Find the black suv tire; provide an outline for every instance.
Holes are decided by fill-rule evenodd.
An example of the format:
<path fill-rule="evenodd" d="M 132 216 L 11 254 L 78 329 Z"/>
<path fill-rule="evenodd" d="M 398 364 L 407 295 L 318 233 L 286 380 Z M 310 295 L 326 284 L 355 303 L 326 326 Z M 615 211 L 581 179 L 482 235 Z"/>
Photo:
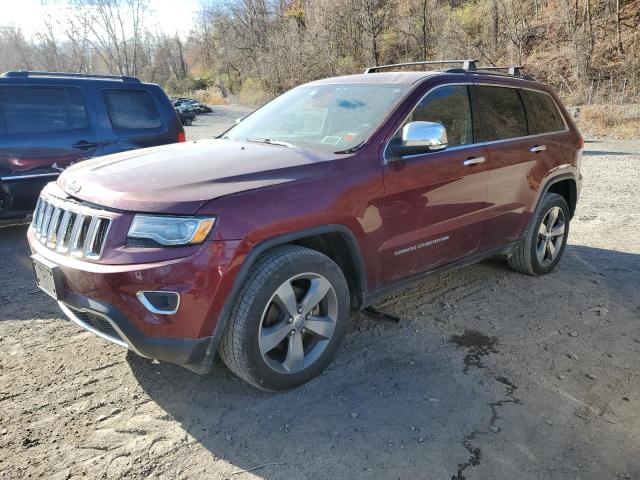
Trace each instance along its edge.
<path fill-rule="evenodd" d="M 232 372 L 258 388 L 269 391 L 276 391 L 290 389 L 306 382 L 320 373 L 332 359 L 346 331 L 350 310 L 350 303 L 348 286 L 342 270 L 328 257 L 319 252 L 298 246 L 283 246 L 267 252 L 258 260 L 241 289 L 220 342 L 219 351 L 221 358 Z M 327 292 L 305 318 L 307 307 L 322 295 L 325 288 Z M 304 359 L 300 362 L 288 360 L 300 356 L 300 350 Z M 313 330 L 320 330 L 325 336 L 319 335 Z M 266 340 L 270 335 L 274 338 L 273 342 Z M 296 297 L 285 295 L 288 290 Z"/>
<path fill-rule="evenodd" d="M 508 260 L 510 267 L 518 272 L 536 276 L 547 274 L 553 270 L 561 258 L 565 248 L 569 232 L 570 216 L 570 211 L 566 201 L 563 196 L 553 193 L 547 193 L 535 213 L 535 217 L 525 232 L 520 243 Z M 540 250 L 544 253 L 541 260 Z M 561 236 L 555 234 L 561 231 Z M 554 211 L 556 215 L 554 220 Z"/>

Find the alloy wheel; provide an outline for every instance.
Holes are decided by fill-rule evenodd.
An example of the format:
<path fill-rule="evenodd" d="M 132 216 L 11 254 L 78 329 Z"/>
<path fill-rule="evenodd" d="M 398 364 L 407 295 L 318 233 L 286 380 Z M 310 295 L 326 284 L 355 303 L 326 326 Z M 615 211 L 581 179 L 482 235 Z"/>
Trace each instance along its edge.
<path fill-rule="evenodd" d="M 327 347 L 335 331 L 338 313 L 338 303 L 336 294 L 332 285 L 324 276 L 314 273 L 303 273 L 287 279 L 273 294 L 264 311 L 260 323 L 258 343 L 261 355 L 269 367 L 280 373 L 290 374 L 297 373 L 309 367 L 320 357 Z"/>
<path fill-rule="evenodd" d="M 554 206 L 545 215 L 539 229 L 536 247 L 536 252 L 537 258 L 541 265 L 546 266 L 552 263 L 557 257 L 563 244 L 565 233 L 565 215 L 563 210 L 559 206 Z"/>

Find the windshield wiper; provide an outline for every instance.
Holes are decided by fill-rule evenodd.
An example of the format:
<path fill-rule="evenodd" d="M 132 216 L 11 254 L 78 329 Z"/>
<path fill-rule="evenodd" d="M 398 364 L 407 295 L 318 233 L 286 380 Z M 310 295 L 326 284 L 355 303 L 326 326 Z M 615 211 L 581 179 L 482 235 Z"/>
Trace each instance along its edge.
<path fill-rule="evenodd" d="M 343 150 L 332 152 L 335 154 L 347 154 L 352 153 L 356 151 L 362 147 L 365 143 L 365 141 L 362 141 L 354 146 Z"/>
<path fill-rule="evenodd" d="M 247 138 L 247 141 L 250 142 L 261 143 L 265 143 L 270 145 L 274 145 L 283 146 L 290 148 L 297 148 L 296 146 L 290 143 L 282 141 L 266 138 Z"/>

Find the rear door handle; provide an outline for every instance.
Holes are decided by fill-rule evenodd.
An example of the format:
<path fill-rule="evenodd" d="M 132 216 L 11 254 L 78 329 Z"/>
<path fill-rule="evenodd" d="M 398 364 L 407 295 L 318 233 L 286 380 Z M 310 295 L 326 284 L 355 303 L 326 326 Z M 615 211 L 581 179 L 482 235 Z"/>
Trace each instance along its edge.
<path fill-rule="evenodd" d="M 74 148 L 83 150 L 87 150 L 91 148 L 95 148 L 99 146 L 99 144 L 97 143 L 93 143 L 83 140 L 71 146 Z"/>
<path fill-rule="evenodd" d="M 548 150 L 547 149 L 546 145 L 537 145 L 530 148 L 530 152 L 534 153 L 538 153 L 544 151 Z"/>
<path fill-rule="evenodd" d="M 484 163 L 486 161 L 485 157 L 481 156 L 480 157 L 476 157 L 470 158 L 464 161 L 463 164 L 466 166 L 472 166 L 478 164 Z"/>

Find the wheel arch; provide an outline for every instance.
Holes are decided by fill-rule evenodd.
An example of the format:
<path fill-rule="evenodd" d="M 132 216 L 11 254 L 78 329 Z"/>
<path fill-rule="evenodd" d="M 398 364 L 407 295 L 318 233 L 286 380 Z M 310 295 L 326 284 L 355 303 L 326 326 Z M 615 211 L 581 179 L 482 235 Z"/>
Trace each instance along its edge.
<path fill-rule="evenodd" d="M 210 345 L 203 360 L 203 371 L 210 370 L 223 332 L 227 325 L 231 311 L 244 282 L 261 255 L 274 248 L 285 245 L 298 245 L 318 251 L 332 258 L 342 270 L 349 286 L 352 308 L 359 308 L 362 304 L 365 296 L 367 281 L 366 267 L 357 241 L 352 231 L 344 225 L 338 224 L 327 224 L 284 234 L 264 240 L 253 247 L 251 251 L 246 256 L 234 281 L 230 292 L 225 301 L 213 333 Z M 348 250 L 348 254 L 344 251 L 344 247 Z"/>
<path fill-rule="evenodd" d="M 571 218 L 573 218 L 577 203 L 577 184 L 575 178 L 571 175 L 567 176 L 555 177 L 547 183 L 547 187 L 544 193 L 539 200 L 544 197 L 547 193 L 556 193 L 564 197 L 569 207 Z"/>
<path fill-rule="evenodd" d="M 550 192 L 559 194 L 563 196 L 569 206 L 571 217 L 572 219 L 576 207 L 578 192 L 576 179 L 574 173 L 564 173 L 549 178 L 540 189 L 529 220 L 523 235 L 527 234 L 536 218 L 544 199 L 545 195 Z M 568 196 L 567 198 L 564 194 Z"/>
<path fill-rule="evenodd" d="M 236 284 L 240 286 L 259 257 L 264 253 L 276 247 L 289 244 L 298 245 L 318 251 L 326 255 L 338 264 L 344 273 L 348 283 L 352 300 L 352 305 L 357 306 L 361 304 L 365 292 L 367 279 L 365 264 L 357 241 L 352 231 L 343 224 L 327 224 L 287 233 L 263 241 L 257 244 L 247 256 L 234 283 L 234 291 Z"/>
<path fill-rule="evenodd" d="M 305 247 L 320 252 L 333 260 L 340 268 L 345 276 L 349 289 L 351 304 L 355 309 L 359 308 L 363 301 L 364 293 L 364 287 L 366 284 L 366 274 L 364 264 L 358 247 L 355 239 L 350 232 L 338 231 L 329 231 L 325 233 L 316 233 L 309 236 L 302 237 L 286 243 Z"/>

